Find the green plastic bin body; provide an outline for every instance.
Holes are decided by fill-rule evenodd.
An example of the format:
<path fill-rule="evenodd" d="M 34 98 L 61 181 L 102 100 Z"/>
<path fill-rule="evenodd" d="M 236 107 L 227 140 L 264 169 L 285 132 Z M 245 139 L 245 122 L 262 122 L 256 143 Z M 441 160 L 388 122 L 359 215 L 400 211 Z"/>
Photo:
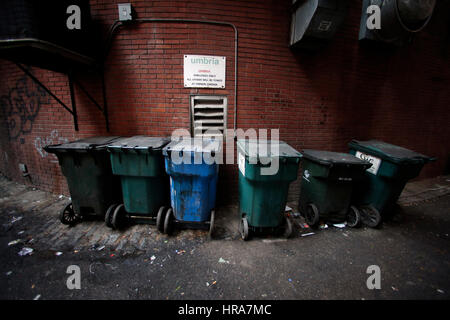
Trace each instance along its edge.
<path fill-rule="evenodd" d="M 154 217 L 161 206 L 169 204 L 169 176 L 165 173 L 164 160 L 162 153 L 162 149 L 171 139 L 158 137 L 134 136 L 135 137 L 121 139 L 114 143 L 108 146 L 113 175 L 120 176 L 124 206 L 126 211 L 135 215 L 150 216 Z"/>
<path fill-rule="evenodd" d="M 66 178 L 72 202 L 74 212 L 82 216 L 91 215 L 103 216 L 110 205 L 121 200 L 120 183 L 119 179 L 112 174 L 111 165 L 106 146 L 120 137 L 92 137 L 64 144 L 52 145 L 44 148 L 47 152 L 56 154 L 63 174 Z"/>
<path fill-rule="evenodd" d="M 272 141 L 258 140 L 264 146 L 263 150 L 259 149 L 252 150 L 250 146 L 259 144 L 254 140 L 242 140 L 237 141 L 239 164 L 239 183 L 240 217 L 246 217 L 250 227 L 258 228 L 259 227 L 277 227 L 281 225 L 283 221 L 289 186 L 291 182 L 297 179 L 298 170 L 301 154 L 287 144 L 281 141 Z M 269 161 L 274 161 L 278 157 L 279 165 L 279 170 L 273 175 L 264 175 L 261 170 L 270 167 Z M 266 155 L 263 153 L 266 146 L 270 147 L 272 145 L 279 144 L 279 156 L 274 154 Z"/>
<path fill-rule="evenodd" d="M 381 216 L 386 216 L 391 212 L 401 193 L 406 183 L 419 175 L 421 170 L 426 163 L 434 159 L 405 148 L 394 145 L 381 141 L 374 140 L 364 141 L 353 140 L 349 143 L 350 153 L 360 158 L 371 162 L 374 165 L 366 171 L 362 180 L 359 182 L 354 195 L 354 202 L 359 205 L 372 205 L 380 212 Z"/>
<path fill-rule="evenodd" d="M 312 203 L 317 207 L 320 217 L 330 222 L 341 222 L 346 220 L 347 213 L 351 203 L 354 181 L 360 179 L 364 176 L 364 171 L 371 165 L 367 162 L 359 159 L 349 154 L 308 149 L 302 151 L 302 175 L 299 206 L 299 211 L 305 215 L 308 205 Z"/>

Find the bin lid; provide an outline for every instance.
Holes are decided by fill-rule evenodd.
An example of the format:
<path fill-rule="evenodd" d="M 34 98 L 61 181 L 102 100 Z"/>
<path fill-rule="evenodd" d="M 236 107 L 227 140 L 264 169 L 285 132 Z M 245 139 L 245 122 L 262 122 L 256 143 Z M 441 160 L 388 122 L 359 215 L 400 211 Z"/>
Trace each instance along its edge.
<path fill-rule="evenodd" d="M 136 135 L 138 136 L 129 137 L 118 139 L 108 145 L 108 150 L 112 149 L 121 150 L 131 150 L 129 149 L 138 150 L 159 150 L 171 141 L 169 137 L 153 137 L 141 135 Z"/>
<path fill-rule="evenodd" d="M 44 147 L 44 150 L 48 152 L 53 153 L 72 151 L 76 151 L 99 150 L 104 150 L 108 144 L 120 138 L 119 136 L 95 136 L 93 137 L 85 138 L 71 142 L 60 144 L 51 145 Z"/>
<path fill-rule="evenodd" d="M 185 136 L 181 136 L 179 140 L 173 140 L 167 145 L 163 148 L 163 153 L 166 157 L 169 153 L 169 152 L 176 151 L 199 153 L 210 153 L 212 152 L 217 153 L 221 152 L 222 144 L 222 140 L 207 138 L 203 137 L 203 138 L 198 137 L 194 138 Z"/>
<path fill-rule="evenodd" d="M 413 162 L 427 162 L 433 160 L 433 159 L 427 156 L 405 148 L 387 143 L 382 141 L 376 140 L 361 141 L 357 140 L 353 140 L 348 144 L 352 148 L 371 155 L 380 157 L 380 158 L 391 161 L 395 163 L 408 161 Z"/>
<path fill-rule="evenodd" d="M 296 150 L 285 142 L 278 140 L 249 139 L 237 139 L 237 145 L 238 149 L 251 161 L 255 161 L 263 159 L 267 159 L 268 160 L 275 157 L 282 158 L 300 158 L 302 157 L 301 153 Z"/>
<path fill-rule="evenodd" d="M 360 165 L 364 165 L 370 167 L 371 164 L 367 161 L 362 160 L 350 154 L 346 153 L 335 152 L 309 149 L 305 149 L 302 153 L 303 157 L 307 159 L 321 164 L 330 166 L 334 164 Z"/>

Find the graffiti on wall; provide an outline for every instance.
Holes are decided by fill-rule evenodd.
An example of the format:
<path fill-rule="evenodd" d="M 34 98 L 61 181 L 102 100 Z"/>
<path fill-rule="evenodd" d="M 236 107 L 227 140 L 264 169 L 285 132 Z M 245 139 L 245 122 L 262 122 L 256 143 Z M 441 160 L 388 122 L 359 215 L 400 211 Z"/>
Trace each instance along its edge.
<path fill-rule="evenodd" d="M 57 129 L 53 129 L 55 130 L 52 130 L 49 136 L 43 138 L 39 137 L 35 137 L 34 145 L 36 149 L 43 159 L 44 158 L 48 156 L 48 154 L 43 148 L 48 145 L 53 144 L 58 144 L 65 143 L 69 142 L 67 138 L 61 137 Z"/>
<path fill-rule="evenodd" d="M 24 135 L 30 133 L 34 122 L 39 112 L 41 105 L 49 102 L 49 96 L 44 90 L 25 75 L 16 82 L 14 87 L 10 90 L 8 94 L 0 97 L 0 105 L 3 111 L 3 115 L 10 140 L 16 140 L 20 135 Z"/>

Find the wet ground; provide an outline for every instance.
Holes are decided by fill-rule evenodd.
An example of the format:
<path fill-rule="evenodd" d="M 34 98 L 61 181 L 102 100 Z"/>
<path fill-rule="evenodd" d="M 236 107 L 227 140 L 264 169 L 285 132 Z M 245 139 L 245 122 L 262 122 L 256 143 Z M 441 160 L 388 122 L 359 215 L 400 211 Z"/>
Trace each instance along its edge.
<path fill-rule="evenodd" d="M 70 199 L 37 190 L 0 178 L 0 299 L 268 299 L 450 299 L 450 280 L 448 276 L 450 269 L 450 177 L 441 178 L 409 184 L 401 198 L 394 219 L 384 223 L 380 229 L 361 228 L 357 229 L 340 228 L 330 225 L 325 229 L 314 230 L 302 228 L 303 218 L 295 218 L 295 233 L 292 239 L 269 237 L 254 238 L 246 243 L 238 238 L 236 206 L 220 208 L 217 212 L 217 229 L 214 240 L 208 240 L 206 231 L 181 230 L 169 237 L 158 233 L 154 226 L 137 225 L 121 231 L 114 231 L 106 227 L 102 221 L 86 221 L 74 227 L 63 226 L 57 219 L 58 213 Z M 381 289 L 368 290 L 366 283 L 368 278 L 367 268 L 372 265 L 379 266 L 381 274 Z M 68 276 L 67 268 L 72 265 L 79 266 L 81 289 L 68 290 L 67 285 Z M 17 254 L 24 248 L 33 248 L 32 254 L 23 256 Z"/>

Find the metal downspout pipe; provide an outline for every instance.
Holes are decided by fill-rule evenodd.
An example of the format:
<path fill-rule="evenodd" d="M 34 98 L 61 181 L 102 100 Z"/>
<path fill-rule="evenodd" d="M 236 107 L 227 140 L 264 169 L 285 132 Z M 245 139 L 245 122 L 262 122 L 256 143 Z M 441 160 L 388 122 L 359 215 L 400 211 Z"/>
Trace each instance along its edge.
<path fill-rule="evenodd" d="M 117 29 L 122 26 L 130 25 L 134 23 L 154 23 L 163 22 L 186 23 L 197 23 L 215 25 L 220 25 L 232 27 L 234 31 L 235 35 L 234 46 L 235 44 L 234 53 L 235 57 L 234 70 L 234 123 L 233 127 L 234 131 L 234 136 L 236 131 L 237 125 L 237 98 L 238 94 L 237 92 L 238 78 L 237 74 L 238 66 L 238 31 L 235 25 L 231 23 L 227 22 L 223 22 L 210 20 L 190 19 L 164 18 L 138 18 L 125 23 L 119 20 L 117 20 L 113 23 L 109 29 L 106 41 L 104 56 L 104 62 L 105 60 L 110 48 L 111 43 Z"/>

